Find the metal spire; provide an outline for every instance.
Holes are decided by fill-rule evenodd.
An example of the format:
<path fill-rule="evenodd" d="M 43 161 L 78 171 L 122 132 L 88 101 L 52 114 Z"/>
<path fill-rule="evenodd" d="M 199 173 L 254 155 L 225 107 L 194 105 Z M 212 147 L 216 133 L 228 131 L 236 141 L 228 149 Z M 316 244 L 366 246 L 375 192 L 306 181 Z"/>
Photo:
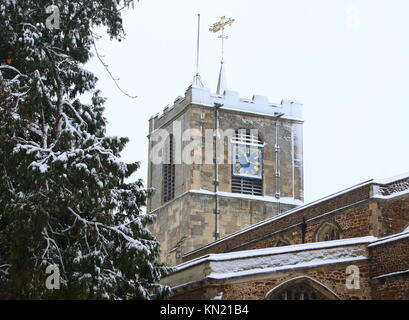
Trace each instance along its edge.
<path fill-rule="evenodd" d="M 224 63 L 222 60 L 221 64 L 218 81 L 216 93 L 220 95 L 224 93 L 225 90 L 227 90 L 227 79 L 225 71 Z"/>

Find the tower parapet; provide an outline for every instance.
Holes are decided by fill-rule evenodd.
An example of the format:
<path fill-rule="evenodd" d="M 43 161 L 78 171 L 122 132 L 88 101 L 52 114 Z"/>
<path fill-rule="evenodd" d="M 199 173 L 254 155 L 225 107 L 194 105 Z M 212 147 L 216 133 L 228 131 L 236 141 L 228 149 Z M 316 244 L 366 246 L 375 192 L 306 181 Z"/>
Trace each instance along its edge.
<path fill-rule="evenodd" d="M 179 96 L 175 100 L 173 105 L 168 105 L 163 109 L 163 113 L 152 116 L 149 120 L 154 120 L 155 124 L 153 128 L 156 129 L 160 127 L 169 120 L 169 118 L 176 115 L 189 105 L 192 104 L 213 108 L 216 103 L 224 105 L 222 109 L 269 117 L 276 117 L 277 114 L 283 113 L 283 119 L 300 122 L 303 122 L 302 113 L 302 104 L 293 100 L 284 99 L 279 103 L 270 103 L 268 97 L 260 95 L 253 95 L 252 99 L 241 98 L 238 91 L 225 90 L 223 95 L 212 93 L 209 88 L 192 85 L 187 90 L 184 97 Z"/>

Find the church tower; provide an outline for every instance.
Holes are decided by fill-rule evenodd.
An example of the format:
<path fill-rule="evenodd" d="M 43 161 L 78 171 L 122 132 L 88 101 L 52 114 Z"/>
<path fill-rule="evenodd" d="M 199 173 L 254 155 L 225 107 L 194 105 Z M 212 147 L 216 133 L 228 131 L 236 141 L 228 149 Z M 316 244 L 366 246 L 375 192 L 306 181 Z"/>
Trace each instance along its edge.
<path fill-rule="evenodd" d="M 148 187 L 155 190 L 148 202 L 148 211 L 157 215 L 152 230 L 160 242 L 162 250 L 162 260 L 174 265 L 180 256 L 236 231 L 288 210 L 303 203 L 303 150 L 301 105 L 293 101 L 285 100 L 278 104 L 270 103 L 266 97 L 254 95 L 252 99 L 241 99 L 237 92 L 226 90 L 221 94 L 212 94 L 208 88 L 193 86 L 189 86 L 184 97 L 178 97 L 172 106 L 167 106 L 161 115 L 156 115 L 149 120 L 149 139 L 150 159 L 148 167 Z M 214 150 L 218 150 L 214 162 Z"/>
<path fill-rule="evenodd" d="M 284 100 L 279 103 L 270 103 L 267 97 L 256 95 L 249 99 L 240 98 L 239 92 L 227 90 L 224 64 L 222 60 L 217 90 L 213 93 L 198 81 L 189 87 L 183 97 L 178 97 L 173 104 L 164 108 L 163 113 L 151 117 L 149 121 L 149 146 L 148 187 L 155 191 L 148 201 L 147 210 L 157 216 L 150 228 L 161 244 L 161 260 L 171 265 L 177 264 L 182 256 L 187 253 L 244 228 L 303 204 L 303 168 L 302 105 L 294 101 Z"/>

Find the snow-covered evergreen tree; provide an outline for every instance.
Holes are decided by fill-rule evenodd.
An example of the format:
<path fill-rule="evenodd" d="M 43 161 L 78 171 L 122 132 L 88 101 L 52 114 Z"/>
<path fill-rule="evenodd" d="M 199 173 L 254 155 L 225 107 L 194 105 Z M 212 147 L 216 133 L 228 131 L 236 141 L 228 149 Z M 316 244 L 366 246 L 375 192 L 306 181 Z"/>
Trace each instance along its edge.
<path fill-rule="evenodd" d="M 104 100 L 95 88 L 97 78 L 82 67 L 90 59 L 94 40 L 92 28 L 105 27 L 111 39 L 120 40 L 124 35 L 120 11 L 134 4 L 129 0 L 46 0 L 1 0 L 0 5 L 0 260 L 0 299 L 15 298 L 119 299 L 134 298 L 138 299 L 159 298 L 168 292 L 168 288 L 158 284 L 158 280 L 170 269 L 155 262 L 159 252 L 159 244 L 146 228 L 152 217 L 141 212 L 148 194 L 140 180 L 132 183 L 126 182 L 127 178 L 138 169 L 139 163 L 126 164 L 118 157 L 127 142 L 126 138 L 109 137 L 105 135 L 106 120 L 103 116 Z M 46 268 L 51 265 L 57 265 L 61 274 L 60 290 L 46 289 Z M 59 8 L 60 22 L 59 29 L 48 29 L 46 22 L 51 13 L 45 9 L 52 4 Z M 80 103 L 79 96 L 86 92 L 93 92 L 92 104 Z"/>

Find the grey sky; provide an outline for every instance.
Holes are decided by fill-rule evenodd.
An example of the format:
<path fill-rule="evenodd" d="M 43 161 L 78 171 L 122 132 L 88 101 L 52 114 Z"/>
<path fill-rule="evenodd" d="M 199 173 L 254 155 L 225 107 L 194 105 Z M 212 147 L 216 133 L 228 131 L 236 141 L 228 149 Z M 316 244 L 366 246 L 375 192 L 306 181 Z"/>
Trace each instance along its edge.
<path fill-rule="evenodd" d="M 250 98 L 255 94 L 268 96 L 270 101 L 279 103 L 283 97 L 304 103 L 304 143 L 305 201 L 309 202 L 371 178 L 385 178 L 409 171 L 409 19 L 409 1 L 405 0 L 246 0 L 141 0 L 134 9 L 124 13 L 124 24 L 128 38 L 120 43 L 110 41 L 105 37 L 99 41 L 98 48 L 123 89 L 139 98 L 132 100 L 121 94 L 98 60 L 94 58 L 87 67 L 99 77 L 99 86 L 107 100 L 105 116 L 109 119 L 108 134 L 126 136 L 132 139 L 123 154 L 124 161 L 141 161 L 142 166 L 137 175 L 146 181 L 148 120 L 151 115 L 160 112 L 178 96 L 183 96 L 194 75 L 197 12 L 202 15 L 202 33 L 200 71 L 205 86 L 215 91 L 220 61 L 220 42 L 215 35 L 208 32 L 208 28 L 223 15 L 237 19 L 235 23 L 228 31 L 229 39 L 226 44 L 225 58 L 229 90 L 239 91 L 241 97 Z"/>

